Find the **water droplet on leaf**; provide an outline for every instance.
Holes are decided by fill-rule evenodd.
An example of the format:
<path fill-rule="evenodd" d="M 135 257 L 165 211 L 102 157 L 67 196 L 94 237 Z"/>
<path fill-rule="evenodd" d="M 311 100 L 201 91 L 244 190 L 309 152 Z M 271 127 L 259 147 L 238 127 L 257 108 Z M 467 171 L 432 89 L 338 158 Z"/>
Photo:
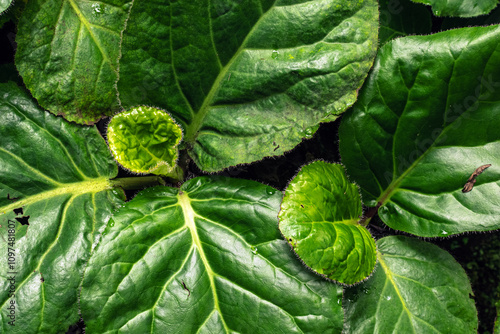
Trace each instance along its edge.
<path fill-rule="evenodd" d="M 274 195 L 276 191 L 277 190 L 271 187 L 267 187 L 266 189 L 266 193 L 269 195 Z"/>
<path fill-rule="evenodd" d="M 92 6 L 94 15 L 99 15 L 104 13 L 104 6 L 102 4 L 98 3 L 96 3 L 92 4 Z"/>
<path fill-rule="evenodd" d="M 307 139 L 312 138 L 314 132 L 312 128 L 307 128 L 301 132 L 301 135 L 305 138 Z"/>
<path fill-rule="evenodd" d="M 389 300 L 387 301 L 391 300 L 392 297 L 390 296 L 386 296 L 386 300 Z"/>
<path fill-rule="evenodd" d="M 272 53 L 272 59 L 277 59 L 279 55 L 279 51 L 275 50 L 273 50 Z"/>
<path fill-rule="evenodd" d="M 448 233 L 448 232 L 444 230 L 440 233 L 443 235 L 447 235 Z"/>
<path fill-rule="evenodd" d="M 252 246 L 251 249 L 253 254 L 257 254 L 258 252 L 257 251 L 257 247 Z"/>

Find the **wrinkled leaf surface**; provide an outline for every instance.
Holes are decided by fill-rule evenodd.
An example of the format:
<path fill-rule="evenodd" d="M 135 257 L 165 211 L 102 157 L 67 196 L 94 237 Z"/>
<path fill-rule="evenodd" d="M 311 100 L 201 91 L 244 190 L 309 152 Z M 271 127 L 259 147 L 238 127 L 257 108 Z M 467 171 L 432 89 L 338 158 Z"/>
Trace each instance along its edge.
<path fill-rule="evenodd" d="M 169 3 L 159 0 L 135 0 L 123 38 L 120 76 L 117 87 L 122 105 L 127 107 L 139 104 L 154 105 L 169 111 L 184 128 L 186 146 L 195 162 L 205 171 L 217 171 L 237 164 L 253 162 L 267 156 L 281 155 L 315 133 L 320 123 L 334 120 L 356 100 L 357 92 L 372 64 L 377 44 L 378 21 L 377 4 L 375 0 L 357 1 L 334 0 L 292 1 L 285 0 L 269 1 L 178 1 Z"/>
<path fill-rule="evenodd" d="M 111 152 L 115 158 L 123 167 L 136 173 L 151 173 L 159 175 L 165 175 L 171 173 L 176 165 L 178 157 L 178 151 L 177 147 L 182 138 L 182 131 L 169 114 L 162 110 L 150 107 L 140 106 L 119 114 L 112 119 L 108 126 L 107 133 L 107 137 Z"/>
<path fill-rule="evenodd" d="M 117 79 L 118 63 L 121 35 L 128 13 L 131 0 L 82 1 L 70 0 L 33 0 L 28 3 L 18 24 L 16 64 L 27 87 L 42 107 L 56 114 L 62 114 L 66 119 L 80 123 L 92 123 L 97 121 L 103 116 L 113 115 L 119 108 L 114 85 Z"/>
<path fill-rule="evenodd" d="M 358 187 L 348 181 L 342 165 L 328 163 L 321 161 L 317 161 L 303 167 L 287 187 L 279 215 L 280 222 L 279 227 L 284 236 L 290 243 L 294 250 L 304 263 L 315 271 L 333 280 L 346 284 L 354 284 L 367 278 L 373 271 L 376 260 L 376 249 L 375 242 L 370 233 L 366 228 L 358 223 L 362 214 L 361 202 Z"/>

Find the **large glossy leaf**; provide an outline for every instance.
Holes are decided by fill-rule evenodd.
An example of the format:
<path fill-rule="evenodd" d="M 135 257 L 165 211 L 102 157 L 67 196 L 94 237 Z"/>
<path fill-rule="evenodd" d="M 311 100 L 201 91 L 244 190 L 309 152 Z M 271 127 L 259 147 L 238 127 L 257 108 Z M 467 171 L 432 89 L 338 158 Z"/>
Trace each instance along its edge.
<path fill-rule="evenodd" d="M 340 129 L 340 152 L 348 173 L 362 187 L 364 203 L 373 207 L 380 205 L 379 214 L 383 221 L 393 228 L 422 236 L 443 236 L 470 231 L 482 231 L 500 228 L 500 200 L 498 193 L 500 182 L 500 93 L 500 26 L 456 29 L 428 36 L 400 38 L 387 44 L 380 50 L 374 68 L 353 109 L 343 120 Z M 462 189 L 477 168 L 487 164 L 493 165 L 476 178 L 476 184 L 472 191 L 463 194 Z"/>
<path fill-rule="evenodd" d="M 77 294 L 86 261 L 97 238 L 114 209 L 122 203 L 122 194 L 111 189 L 110 178 L 116 175 L 117 169 L 104 141 L 95 128 L 77 126 L 39 109 L 27 94 L 14 84 L 0 84 L 0 253 L 4 259 L 0 273 L 0 298 L 1 316 L 0 333 L 61 333 L 66 331 L 71 323 L 78 321 Z M 14 305 L 15 320 L 11 316 L 10 306 Z M 7 323 L 14 320 L 15 327 Z"/>
<path fill-rule="evenodd" d="M 70 0 L 33 0 L 28 3 L 19 23 L 17 37 L 18 46 L 16 56 L 16 63 L 26 85 L 41 106 L 56 114 L 62 114 L 69 120 L 81 123 L 91 123 L 97 121 L 104 115 L 112 115 L 119 109 L 114 86 L 117 79 L 119 48 L 121 35 L 128 13 L 131 0 L 82 1 Z"/>
<path fill-rule="evenodd" d="M 472 291 L 466 273 L 450 254 L 431 244 L 413 238 L 394 236 L 377 240 L 378 254 L 377 270 L 369 280 L 355 287 L 346 289 L 344 293 L 345 323 L 344 332 L 365 334 L 376 333 L 393 334 L 408 333 L 470 334 L 477 333 L 478 318 L 473 299 L 471 299 Z"/>
<path fill-rule="evenodd" d="M 471 17 L 488 14 L 492 10 L 498 5 L 498 0 L 411 0 L 417 3 L 420 3 L 432 6 L 432 10 L 435 16 L 448 16 L 467 17 Z"/>
<path fill-rule="evenodd" d="M 375 242 L 367 228 L 358 223 L 362 214 L 361 200 L 358 187 L 347 179 L 342 165 L 317 161 L 303 167 L 287 187 L 279 215 L 280 222 L 279 227 L 284 236 L 288 240 L 299 257 L 310 267 L 315 271 L 333 280 L 346 284 L 354 284 L 367 278 L 372 272 L 375 266 L 376 258 L 376 249 Z"/>
<path fill-rule="evenodd" d="M 124 107 L 142 104 L 159 106 L 171 113 L 184 128 L 186 146 L 196 163 L 205 171 L 214 171 L 238 164 L 253 162 L 267 156 L 280 155 L 294 147 L 304 138 L 310 138 L 321 123 L 333 120 L 355 101 L 358 90 L 372 64 L 377 42 L 378 20 L 376 0 L 359 1 L 331 0 L 201 1 L 195 3 L 185 0 L 166 4 L 162 1 L 135 0 L 123 39 L 118 86 L 119 96 Z"/>
<path fill-rule="evenodd" d="M 165 187 L 150 188 L 140 193 L 114 216 L 105 231 L 105 236 L 93 255 L 86 271 L 81 294 L 82 315 L 89 332 L 161 333 L 341 333 L 343 313 L 340 304 L 341 292 L 339 287 L 320 278 L 302 266 L 281 236 L 277 227 L 277 216 L 282 195 L 279 191 L 253 181 L 216 177 L 203 177 L 189 180 L 180 189 Z"/>
<path fill-rule="evenodd" d="M 380 10 L 380 20 L 379 41 L 381 45 L 392 39 L 404 36 L 413 35 L 431 34 L 431 14 L 425 7 L 414 3 L 409 0 L 379 0 Z"/>

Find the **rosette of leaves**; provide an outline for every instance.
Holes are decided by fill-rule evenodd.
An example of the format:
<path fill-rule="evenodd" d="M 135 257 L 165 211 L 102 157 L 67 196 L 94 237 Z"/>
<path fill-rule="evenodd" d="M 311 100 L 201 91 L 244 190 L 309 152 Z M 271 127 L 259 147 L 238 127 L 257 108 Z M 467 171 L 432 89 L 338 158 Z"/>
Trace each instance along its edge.
<path fill-rule="evenodd" d="M 303 167 L 287 187 L 279 215 L 280 222 L 279 226 L 282 233 L 292 246 L 294 250 L 304 263 L 318 273 L 338 282 L 349 285 L 357 283 L 367 278 L 373 272 L 376 261 L 376 249 L 375 242 L 367 228 L 358 223 L 362 214 L 362 208 L 360 196 L 357 185 L 349 182 L 342 165 L 317 161 Z"/>
<path fill-rule="evenodd" d="M 156 108 L 143 106 L 139 106 L 117 115 L 110 121 L 107 131 L 107 136 L 110 149 L 117 161 L 125 168 L 136 173 L 150 173 L 158 175 L 172 175 L 176 167 L 179 153 L 177 147 L 182 139 L 182 130 L 167 112 Z"/>
<path fill-rule="evenodd" d="M 89 332 L 159 333 L 340 333 L 342 326 L 341 288 L 320 278 L 302 265 L 282 238 L 277 227 L 277 216 L 282 196 L 281 192 L 257 182 L 220 177 L 198 177 L 188 181 L 179 188 L 155 187 L 142 191 L 115 214 L 104 232 L 102 241 L 94 252 L 86 270 L 80 297 L 83 318 Z"/>
<path fill-rule="evenodd" d="M 498 43 L 500 36 L 500 25 L 493 25 L 488 27 L 461 28 L 426 36 L 405 37 L 390 42 L 380 49 L 373 70 L 352 110 L 342 121 L 339 132 L 341 157 L 350 175 L 360 186 L 366 205 L 376 208 L 381 219 L 392 228 L 421 236 L 440 237 L 471 231 L 486 231 L 500 228 L 500 198 L 497 193 L 500 182 L 500 114 L 500 47 Z M 470 192 L 463 192 L 464 186 L 471 183 L 471 176 L 475 184 Z M 478 176 L 475 170 L 488 164 L 492 165 Z"/>

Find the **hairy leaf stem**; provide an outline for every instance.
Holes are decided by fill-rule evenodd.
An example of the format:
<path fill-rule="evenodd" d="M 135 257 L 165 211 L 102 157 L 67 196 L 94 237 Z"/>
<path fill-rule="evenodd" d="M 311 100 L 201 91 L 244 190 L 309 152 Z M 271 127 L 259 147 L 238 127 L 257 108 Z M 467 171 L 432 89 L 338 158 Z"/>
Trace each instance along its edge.
<path fill-rule="evenodd" d="M 136 190 L 145 188 L 151 186 L 161 185 L 165 185 L 165 182 L 162 177 L 154 175 L 156 176 L 129 177 L 119 178 L 111 180 L 110 181 L 114 187 L 120 187 L 125 190 Z"/>

